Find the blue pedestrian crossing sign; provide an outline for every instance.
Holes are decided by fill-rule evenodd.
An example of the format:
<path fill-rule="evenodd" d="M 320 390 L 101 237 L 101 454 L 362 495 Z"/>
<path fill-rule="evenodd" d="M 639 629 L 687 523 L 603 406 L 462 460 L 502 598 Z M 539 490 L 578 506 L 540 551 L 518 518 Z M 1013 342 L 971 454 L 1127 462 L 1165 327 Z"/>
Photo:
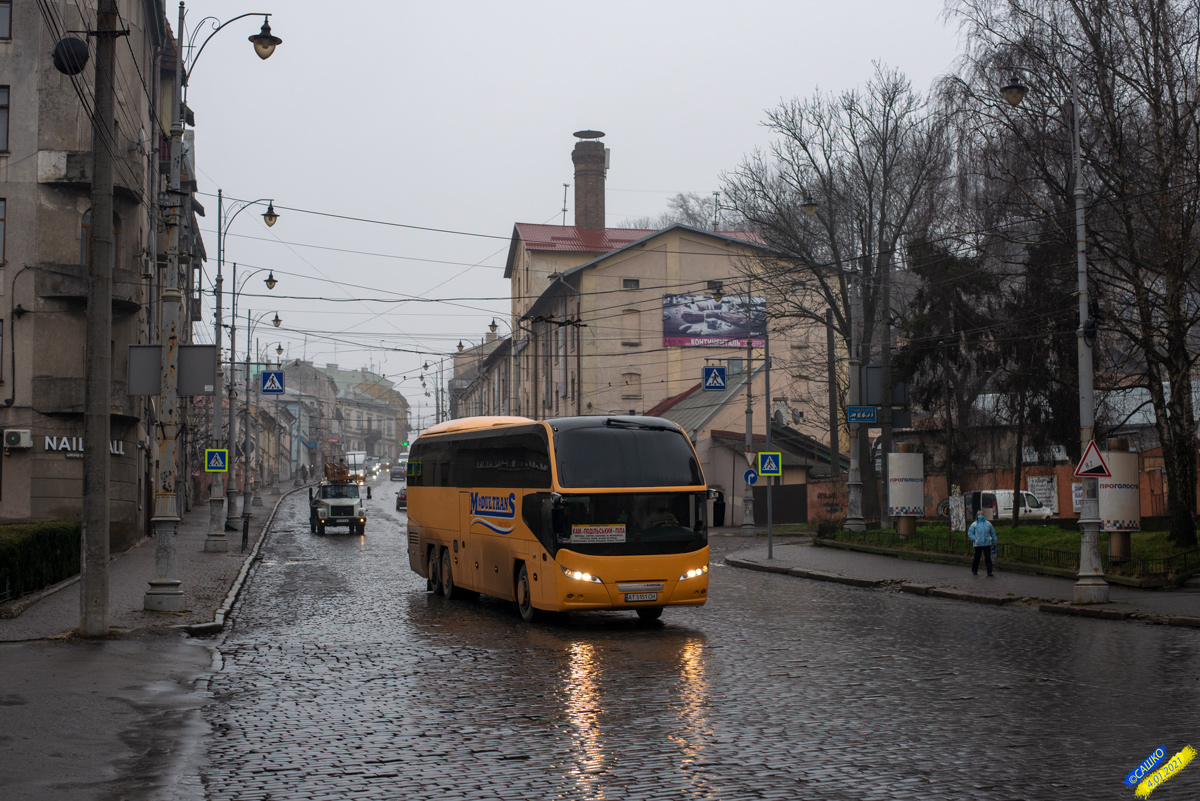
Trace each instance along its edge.
<path fill-rule="evenodd" d="M 206 472 L 228 472 L 228 449 L 205 449 L 205 468 Z"/>
<path fill-rule="evenodd" d="M 262 374 L 262 383 L 261 390 L 262 394 L 284 394 L 284 371 L 264 371 Z"/>
<path fill-rule="evenodd" d="M 718 391 L 726 389 L 726 367 L 722 366 L 706 366 L 702 368 L 702 386 L 703 390 L 714 390 Z"/>
<path fill-rule="evenodd" d="M 758 452 L 758 474 L 763 476 L 782 477 L 782 456 L 781 452 Z"/>
<path fill-rule="evenodd" d="M 758 481 L 758 475 L 755 470 L 751 468 L 746 470 L 744 473 L 744 480 L 746 484 L 753 486 Z"/>

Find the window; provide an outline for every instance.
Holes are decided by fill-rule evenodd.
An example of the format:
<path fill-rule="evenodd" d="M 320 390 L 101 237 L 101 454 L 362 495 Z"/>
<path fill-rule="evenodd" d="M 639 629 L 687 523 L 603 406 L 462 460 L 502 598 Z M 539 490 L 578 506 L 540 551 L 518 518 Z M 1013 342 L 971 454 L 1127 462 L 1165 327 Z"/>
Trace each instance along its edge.
<path fill-rule="evenodd" d="M 0 266 L 6 263 L 5 241 L 6 199 L 0 199 Z"/>
<path fill-rule="evenodd" d="M 622 345 L 631 346 L 637 346 L 641 345 L 641 315 L 639 310 L 633 309 L 625 309 L 622 314 Z"/>
<path fill-rule="evenodd" d="M 640 280 L 635 278 L 624 278 L 622 281 L 622 288 L 628 290 L 636 290 L 640 288 Z"/>
<path fill-rule="evenodd" d="M 627 372 L 622 375 L 624 385 L 621 394 L 622 399 L 638 399 L 642 397 L 641 384 L 641 373 Z"/>
<path fill-rule="evenodd" d="M 0 0 L 0 40 L 7 40 L 11 39 L 11 20 L 12 4 L 11 0 Z"/>
<path fill-rule="evenodd" d="M 9 127 L 9 98 L 10 90 L 8 86 L 0 86 L 0 152 L 7 152 L 9 149 L 8 137 Z"/>

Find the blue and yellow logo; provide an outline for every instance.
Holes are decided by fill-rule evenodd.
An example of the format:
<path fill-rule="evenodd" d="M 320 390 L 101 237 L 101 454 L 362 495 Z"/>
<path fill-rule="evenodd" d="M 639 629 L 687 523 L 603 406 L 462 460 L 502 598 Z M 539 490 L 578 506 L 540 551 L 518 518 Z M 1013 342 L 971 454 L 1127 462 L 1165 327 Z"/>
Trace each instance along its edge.
<path fill-rule="evenodd" d="M 1139 799 L 1148 798 L 1153 790 L 1185 768 L 1196 755 L 1196 749 L 1189 745 L 1178 752 L 1163 764 L 1166 757 L 1166 744 L 1160 746 L 1126 776 L 1124 783 L 1129 787 L 1135 787 L 1135 797 Z"/>
<path fill-rule="evenodd" d="M 506 496 L 500 495 L 487 495 L 473 491 L 470 495 L 470 503 L 471 525 L 480 525 L 494 533 L 503 534 L 511 534 L 516 526 L 510 524 L 506 527 L 497 525 L 484 518 L 511 520 L 515 519 L 516 513 L 516 498 L 515 493 L 510 493 Z"/>

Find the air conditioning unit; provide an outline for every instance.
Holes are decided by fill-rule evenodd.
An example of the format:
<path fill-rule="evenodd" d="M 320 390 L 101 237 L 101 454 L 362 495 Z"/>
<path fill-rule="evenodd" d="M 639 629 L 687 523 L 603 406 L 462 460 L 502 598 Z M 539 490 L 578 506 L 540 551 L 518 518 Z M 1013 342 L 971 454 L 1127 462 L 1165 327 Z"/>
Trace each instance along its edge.
<path fill-rule="evenodd" d="M 4 429 L 4 448 L 33 448 L 33 443 L 32 434 L 31 430 L 19 429 Z"/>

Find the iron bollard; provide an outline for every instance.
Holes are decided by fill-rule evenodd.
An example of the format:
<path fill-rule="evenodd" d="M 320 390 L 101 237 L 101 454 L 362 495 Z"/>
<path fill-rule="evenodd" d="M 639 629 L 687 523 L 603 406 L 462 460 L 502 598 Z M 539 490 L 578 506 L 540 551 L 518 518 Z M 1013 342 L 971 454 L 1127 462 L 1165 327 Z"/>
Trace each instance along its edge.
<path fill-rule="evenodd" d="M 241 552 L 245 553 L 248 541 L 248 534 L 250 517 L 247 513 L 243 517 L 242 537 L 241 546 Z"/>

